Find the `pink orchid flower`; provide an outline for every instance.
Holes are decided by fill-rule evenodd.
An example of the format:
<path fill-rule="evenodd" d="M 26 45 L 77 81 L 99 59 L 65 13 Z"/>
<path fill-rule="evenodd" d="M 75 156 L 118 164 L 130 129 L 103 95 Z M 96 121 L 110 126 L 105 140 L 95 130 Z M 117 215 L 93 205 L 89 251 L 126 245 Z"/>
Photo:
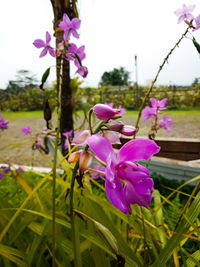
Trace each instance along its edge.
<path fill-rule="evenodd" d="M 188 19 L 190 21 L 194 19 L 194 16 L 190 13 L 194 10 L 195 6 L 195 5 L 188 6 L 188 8 L 184 3 L 181 10 L 180 8 L 173 13 L 179 17 L 178 19 L 178 23 L 182 22 L 183 21 Z"/>
<path fill-rule="evenodd" d="M 200 29 L 200 15 L 198 15 L 194 20 L 196 25 L 194 26 L 196 27 L 192 30 L 195 31 L 197 30 Z"/>
<path fill-rule="evenodd" d="M 26 126 L 26 127 L 21 128 L 21 130 L 24 135 L 28 135 L 31 134 L 31 130 L 30 126 Z"/>
<path fill-rule="evenodd" d="M 52 57 L 56 57 L 56 51 L 50 46 L 51 36 L 48 32 L 47 30 L 46 35 L 46 42 L 40 39 L 36 39 L 33 43 L 34 46 L 38 48 L 45 48 L 42 51 L 40 55 L 40 57 L 44 57 L 47 53 L 48 51 L 49 53 Z"/>
<path fill-rule="evenodd" d="M 42 145 L 42 139 L 39 137 L 38 136 L 35 144 L 35 148 L 39 150 Z"/>
<path fill-rule="evenodd" d="M 107 138 L 103 137 L 99 134 L 95 134 L 87 139 L 87 143 L 96 156 L 101 160 L 107 164 L 105 171 L 106 176 L 105 187 L 106 194 L 109 200 L 114 206 L 120 210 L 125 213 L 131 213 L 131 204 L 137 204 L 144 207 L 149 208 L 152 199 L 153 181 L 149 176 L 149 172 L 146 168 L 139 164 L 134 161 L 141 160 L 146 160 L 150 159 L 153 155 L 159 152 L 160 148 L 154 141 L 150 140 L 140 139 L 132 140 L 123 145 L 119 152 L 117 157 L 111 144 Z M 123 183 L 120 181 L 123 180 Z"/>
<path fill-rule="evenodd" d="M 8 121 L 3 119 L 1 113 L 0 114 L 0 129 L 4 130 L 7 129 L 8 129 Z"/>
<path fill-rule="evenodd" d="M 88 74 L 88 68 L 86 66 L 82 66 L 80 64 L 76 72 L 77 73 L 83 77 L 84 78 L 86 78 Z"/>
<path fill-rule="evenodd" d="M 167 102 L 168 99 L 166 98 L 159 100 L 161 101 L 154 99 L 156 98 L 150 98 L 150 100 L 152 108 L 155 108 L 160 111 L 161 110 L 167 109 L 165 107 L 165 106 Z"/>
<path fill-rule="evenodd" d="M 172 124 L 173 126 L 173 120 L 169 118 L 167 114 L 165 114 L 161 120 L 160 119 L 158 123 L 159 127 L 159 128 L 163 128 L 167 131 L 170 131 L 171 129 Z"/>
<path fill-rule="evenodd" d="M 59 27 L 64 31 L 64 33 L 63 37 L 65 41 L 69 40 L 70 38 L 71 33 L 75 38 L 79 38 L 79 33 L 78 35 L 77 31 L 80 27 L 81 20 L 77 18 L 73 18 L 71 21 L 70 19 L 66 13 L 63 16 L 63 20 L 59 23 Z"/>
<path fill-rule="evenodd" d="M 157 110 L 156 108 L 152 108 L 148 106 L 146 106 L 142 111 L 142 113 L 141 113 L 143 117 L 143 121 L 146 121 L 151 118 L 155 118 L 156 116 Z"/>

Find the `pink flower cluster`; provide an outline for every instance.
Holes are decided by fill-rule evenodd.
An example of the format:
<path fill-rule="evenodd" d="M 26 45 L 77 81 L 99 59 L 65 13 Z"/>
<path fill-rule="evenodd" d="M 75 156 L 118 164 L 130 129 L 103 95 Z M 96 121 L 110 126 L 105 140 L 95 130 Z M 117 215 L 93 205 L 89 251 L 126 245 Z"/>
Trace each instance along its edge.
<path fill-rule="evenodd" d="M 200 29 L 200 14 L 196 17 L 194 17 L 192 13 L 195 8 L 195 5 L 191 5 L 187 7 L 184 3 L 181 9 L 177 9 L 174 13 L 178 16 L 178 23 L 182 22 L 183 21 L 189 25 L 190 25 L 191 28 L 193 28 L 193 31 Z"/>
<path fill-rule="evenodd" d="M 167 98 L 165 98 L 159 101 L 154 98 L 150 98 L 151 107 L 147 106 L 142 110 L 142 112 L 143 120 L 146 121 L 150 119 L 151 119 L 154 121 L 156 121 L 158 119 L 158 115 L 161 114 L 161 111 L 164 110 L 167 102 Z M 156 129 L 159 128 L 163 128 L 167 131 L 170 131 L 172 126 L 173 122 L 168 116 L 169 115 L 165 114 L 162 119 L 158 121 L 158 125 L 156 125 Z"/>
<path fill-rule="evenodd" d="M 120 115 L 126 111 L 122 108 L 113 108 L 113 104 L 105 104 L 98 104 L 93 107 L 93 111 L 98 119 L 102 120 L 102 129 L 100 129 L 101 134 L 91 134 L 89 130 L 84 130 L 76 134 L 72 140 L 72 144 L 79 146 L 88 145 L 91 150 L 106 166 L 101 168 L 99 165 L 94 165 L 94 169 L 90 169 L 97 172 L 90 176 L 95 179 L 99 177 L 105 180 L 105 188 L 106 194 L 110 202 L 118 209 L 125 213 L 132 213 L 131 204 L 137 204 L 149 208 L 150 203 L 153 196 L 152 192 L 153 188 L 153 181 L 150 177 L 149 171 L 144 167 L 136 162 L 139 160 L 148 160 L 155 154 L 159 152 L 160 148 L 154 141 L 150 140 L 140 139 L 132 140 L 123 145 L 116 157 L 112 144 L 120 140 L 115 137 L 117 131 L 128 136 L 135 134 L 135 128 L 129 125 L 123 125 L 123 123 L 114 120 L 122 116 Z M 79 161 L 79 169 L 82 173 L 89 168 L 92 161 L 92 155 L 90 151 L 81 149 L 74 152 L 69 156 L 68 160 L 70 163 Z M 162 103 L 155 103 L 162 109 Z M 107 130 L 103 129 L 107 125 Z"/>
<path fill-rule="evenodd" d="M 1 113 L 0 114 L 0 128 L 1 130 L 5 130 L 8 129 L 8 121 L 3 119 Z"/>
<path fill-rule="evenodd" d="M 73 61 L 78 70 L 76 72 L 84 78 L 88 75 L 88 71 L 87 67 L 82 65 L 82 61 L 86 56 L 84 51 L 86 47 L 82 46 L 78 48 L 74 43 L 70 43 L 70 38 L 72 34 L 74 38 L 79 38 L 79 35 L 77 31 L 80 27 L 80 23 L 81 23 L 80 19 L 76 18 L 70 19 L 67 14 L 63 14 L 63 20 L 59 23 L 59 27 L 63 30 L 63 40 L 62 42 L 58 44 L 57 51 L 53 48 L 52 48 L 50 44 L 51 38 L 50 34 L 46 31 L 46 41 L 44 41 L 40 39 L 36 39 L 33 43 L 34 46 L 38 48 L 43 48 L 42 52 L 40 53 L 40 57 L 44 56 L 49 52 L 50 55 L 54 57 L 59 56 L 63 54 L 65 59 L 69 61 Z"/>

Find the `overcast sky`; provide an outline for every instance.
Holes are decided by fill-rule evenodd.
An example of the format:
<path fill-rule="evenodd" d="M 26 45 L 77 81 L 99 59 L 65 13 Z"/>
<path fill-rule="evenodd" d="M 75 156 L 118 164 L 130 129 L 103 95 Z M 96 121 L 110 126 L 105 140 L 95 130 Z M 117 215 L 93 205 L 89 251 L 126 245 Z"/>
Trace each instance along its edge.
<path fill-rule="evenodd" d="M 138 76 L 139 84 L 145 85 L 148 80 L 152 80 L 164 58 L 180 37 L 184 31 L 186 27 L 185 23 L 177 24 L 177 16 L 174 15 L 174 10 L 181 8 L 183 3 L 187 5 L 196 4 L 194 15 L 200 14 L 200 5 L 198 0 L 169 0 L 167 1 L 155 0 L 78 0 L 78 5 L 81 22 L 79 45 L 85 45 L 86 53 L 86 58 L 83 63 L 88 67 L 89 71 L 87 79 L 85 79 L 84 86 L 96 87 L 97 86 L 104 71 L 110 71 L 121 66 L 125 67 L 130 73 L 132 82 L 135 82 L 135 73 L 134 56 L 137 55 L 138 59 Z M 17 70 L 25 69 L 29 70 L 40 79 L 42 74 L 48 66 L 55 65 L 55 59 L 49 56 L 39 59 L 40 50 L 35 48 L 32 44 L 35 39 L 44 39 L 47 30 L 53 35 L 53 13 L 50 0 L 1 0 L 0 13 L 1 42 L 0 43 L 0 88 L 6 88 L 8 80 L 15 80 L 15 75 Z M 200 77 L 200 58 L 190 39 L 184 39 L 180 46 L 169 59 L 168 63 L 164 68 L 158 79 L 157 85 L 162 84 L 166 85 L 173 84 L 180 84 L 187 85 L 192 83 L 195 77 Z M 200 30 L 194 33 L 195 38 L 200 42 Z M 55 69 L 53 69 L 50 80 L 55 80 Z M 75 68 L 71 68 L 71 73 L 73 78 L 75 72 Z"/>

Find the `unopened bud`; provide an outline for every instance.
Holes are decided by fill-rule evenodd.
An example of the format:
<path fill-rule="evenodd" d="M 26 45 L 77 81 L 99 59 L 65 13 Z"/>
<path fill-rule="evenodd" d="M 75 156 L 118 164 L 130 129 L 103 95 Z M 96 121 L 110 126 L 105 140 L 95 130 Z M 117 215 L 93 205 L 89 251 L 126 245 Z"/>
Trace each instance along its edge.
<path fill-rule="evenodd" d="M 77 145 L 82 146 L 86 144 L 86 140 L 87 140 L 89 136 L 90 138 L 90 131 L 88 130 L 85 130 L 81 131 L 77 133 L 76 134 L 73 139 L 72 141 L 72 145 Z"/>
<path fill-rule="evenodd" d="M 93 158 L 91 153 L 89 151 L 83 150 L 80 153 L 79 165 L 79 169 L 82 171 L 84 171 L 88 169 L 92 162 L 92 158 Z"/>
<path fill-rule="evenodd" d="M 114 121 L 113 121 L 108 125 L 110 126 L 108 126 L 110 130 L 118 132 L 121 130 L 124 125 L 122 122 Z"/>
<path fill-rule="evenodd" d="M 130 125 L 124 125 L 120 131 L 120 133 L 126 136 L 131 136 L 135 134 L 136 130 L 136 128 Z"/>
<path fill-rule="evenodd" d="M 74 163 L 78 161 L 78 156 L 79 152 L 78 151 L 74 151 L 76 152 L 71 153 L 68 158 L 68 162 L 70 163 Z"/>

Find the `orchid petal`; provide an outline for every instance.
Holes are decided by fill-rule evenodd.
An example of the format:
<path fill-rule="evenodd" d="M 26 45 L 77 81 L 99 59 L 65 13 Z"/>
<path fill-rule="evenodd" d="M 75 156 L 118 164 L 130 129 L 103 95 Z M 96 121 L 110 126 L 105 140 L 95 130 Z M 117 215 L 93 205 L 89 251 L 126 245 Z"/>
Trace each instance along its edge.
<path fill-rule="evenodd" d="M 49 52 L 52 57 L 56 57 L 56 51 L 52 48 L 47 49 L 49 50 Z"/>
<path fill-rule="evenodd" d="M 77 18 L 73 18 L 71 22 L 73 30 L 74 29 L 79 29 L 80 27 L 81 20 Z"/>
<path fill-rule="evenodd" d="M 160 151 L 160 148 L 154 141 L 146 139 L 135 139 L 137 140 L 132 140 L 128 142 L 124 145 L 122 147 L 119 151 L 118 156 L 118 162 L 125 161 L 129 161 L 146 160 L 150 159 L 152 156 Z"/>
<path fill-rule="evenodd" d="M 45 42 L 44 41 L 40 39 L 36 39 L 33 43 L 34 46 L 38 48 L 46 47 L 45 46 Z"/>
<path fill-rule="evenodd" d="M 144 181 L 137 183 L 126 182 L 125 186 L 124 187 L 124 192 L 127 202 L 131 204 L 137 204 L 144 207 L 149 208 L 153 195 L 151 192 L 151 191 L 153 188 L 153 183 L 152 179 L 149 178 Z"/>
<path fill-rule="evenodd" d="M 72 145 L 78 145 L 80 146 L 85 145 L 87 140 L 90 136 L 90 131 L 88 130 L 84 130 L 82 131 L 81 131 L 75 134 L 74 138 L 72 140 Z"/>
<path fill-rule="evenodd" d="M 46 35 L 46 44 L 49 44 L 51 40 L 51 36 L 47 30 Z"/>
<path fill-rule="evenodd" d="M 108 139 L 104 137 L 99 134 L 94 134 L 96 135 L 93 135 L 87 139 L 87 143 L 92 151 L 96 154 L 98 158 L 104 162 L 107 162 L 107 159 L 110 154 L 113 159 L 115 159 L 116 158 L 115 153 L 113 149 L 111 144 Z"/>
<path fill-rule="evenodd" d="M 105 191 L 107 196 L 109 200 L 112 204 L 114 206 L 118 209 L 125 213 L 129 212 L 130 210 L 130 206 L 126 201 L 123 192 L 123 188 L 121 183 L 119 179 L 116 179 L 115 184 L 115 188 L 113 188 L 113 185 L 106 179 L 105 187 Z"/>
<path fill-rule="evenodd" d="M 47 54 L 48 50 L 47 46 L 46 48 L 44 48 L 40 54 L 39 58 L 40 56 L 40 58 L 45 56 Z"/>

